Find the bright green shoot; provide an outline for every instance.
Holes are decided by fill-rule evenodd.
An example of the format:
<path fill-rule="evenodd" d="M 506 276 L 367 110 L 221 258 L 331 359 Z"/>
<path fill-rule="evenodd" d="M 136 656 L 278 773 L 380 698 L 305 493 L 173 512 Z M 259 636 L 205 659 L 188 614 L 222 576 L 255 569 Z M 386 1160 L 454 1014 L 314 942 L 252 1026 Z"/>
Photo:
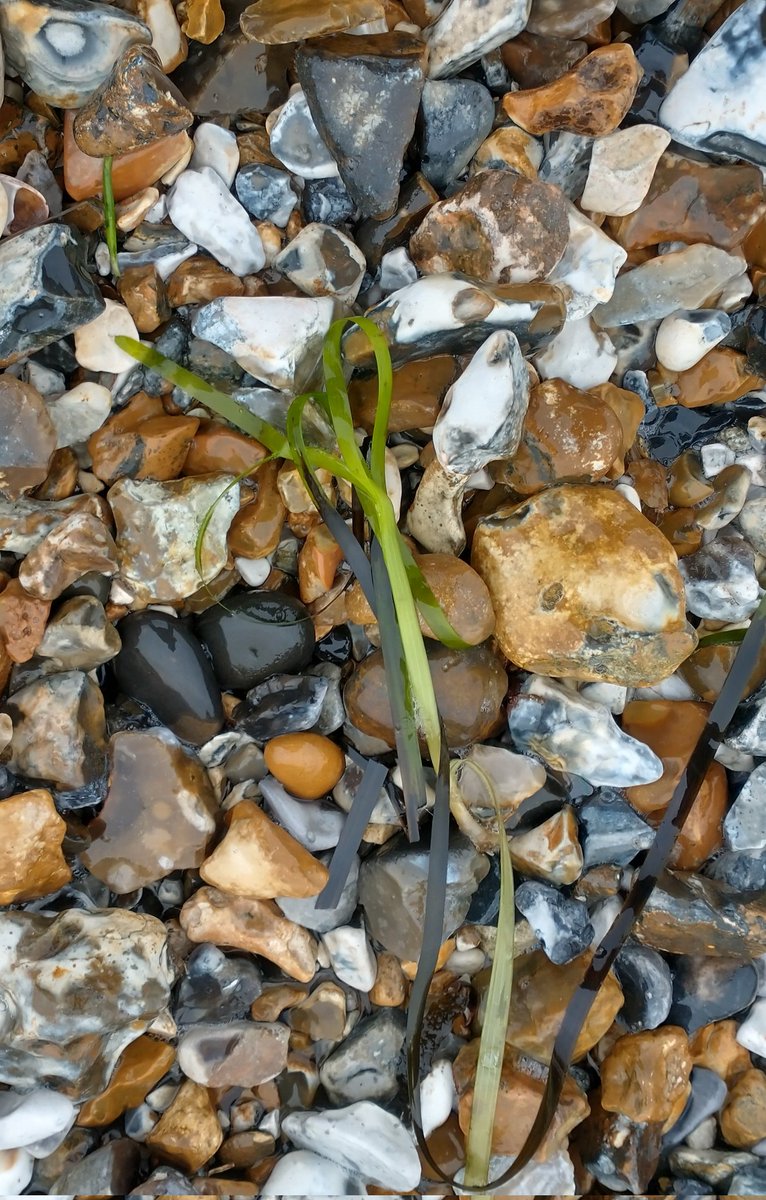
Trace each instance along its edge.
<path fill-rule="evenodd" d="M 103 204 L 106 243 L 109 251 L 111 270 L 115 279 L 120 278 L 120 271 L 117 259 L 117 233 L 115 203 L 112 180 L 112 169 L 113 161 L 112 156 L 108 156 L 103 159 L 102 170 Z"/>

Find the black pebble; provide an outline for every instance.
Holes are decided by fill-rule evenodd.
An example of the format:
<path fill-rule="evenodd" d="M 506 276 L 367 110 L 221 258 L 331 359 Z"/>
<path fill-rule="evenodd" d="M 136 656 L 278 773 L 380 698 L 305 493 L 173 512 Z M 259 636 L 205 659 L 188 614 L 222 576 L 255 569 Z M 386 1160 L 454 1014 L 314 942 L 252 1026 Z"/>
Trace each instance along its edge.
<path fill-rule="evenodd" d="M 307 609 L 299 600 L 278 592 L 248 592 L 227 596 L 225 602 L 211 607 L 196 620 L 196 633 L 209 652 L 219 684 L 223 689 L 247 689 L 265 680 L 275 673 L 299 671 L 311 661 L 315 643 L 313 624 Z"/>

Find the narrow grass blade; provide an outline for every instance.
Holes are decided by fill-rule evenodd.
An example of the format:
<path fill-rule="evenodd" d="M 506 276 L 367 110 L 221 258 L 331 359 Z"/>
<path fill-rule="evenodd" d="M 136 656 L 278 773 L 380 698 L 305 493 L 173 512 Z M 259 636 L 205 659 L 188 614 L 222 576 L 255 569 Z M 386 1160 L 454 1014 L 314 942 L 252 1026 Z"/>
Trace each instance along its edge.
<path fill-rule="evenodd" d="M 247 477 L 252 475 L 267 462 L 272 461 L 274 456 L 270 455 L 242 471 L 230 481 L 213 502 L 205 513 L 200 524 L 195 542 L 194 552 L 195 568 L 204 585 L 208 582 L 203 579 L 202 556 L 204 545 L 204 539 L 217 507 L 231 489 Z"/>
<path fill-rule="evenodd" d="M 418 725 L 409 670 L 409 662 L 404 649 L 392 594 L 390 578 L 379 541 L 372 539 L 370 555 L 376 602 L 376 609 L 388 694 L 394 729 L 405 804 L 408 836 L 411 842 L 418 840 L 418 811 L 426 802 L 425 781 L 418 735 Z"/>
<path fill-rule="evenodd" d="M 698 645 L 699 649 L 711 646 L 733 644 L 739 644 L 743 641 L 747 631 L 745 627 L 740 629 L 723 630 L 707 634 L 699 638 Z"/>
<path fill-rule="evenodd" d="M 136 339 L 120 335 L 115 338 L 116 345 L 138 361 L 154 370 L 169 382 L 183 389 L 203 404 L 241 430 L 260 441 L 276 457 L 291 459 L 292 455 L 287 438 L 277 429 L 251 412 L 232 397 L 212 386 L 199 376 L 182 367 L 163 355 L 153 347 L 145 345 Z"/>
<path fill-rule="evenodd" d="M 109 251 L 111 270 L 115 279 L 120 278 L 120 271 L 117 259 L 117 232 L 115 203 L 112 180 L 112 173 L 113 159 L 111 155 L 103 158 L 102 169 L 103 208 L 104 214 L 105 239 Z"/>
<path fill-rule="evenodd" d="M 469 645 L 455 631 L 445 614 L 406 543 L 402 537 L 401 542 L 402 548 L 401 552 L 410 588 L 420 613 L 435 636 L 444 644 L 453 649 L 468 649 Z"/>
<path fill-rule="evenodd" d="M 363 769 L 363 774 L 331 861 L 327 883 L 315 902 L 318 909 L 331 909 L 338 905 L 353 862 L 372 812 L 377 802 L 388 773 L 386 766 L 373 759 L 367 761 L 350 749 L 352 760 Z"/>
<path fill-rule="evenodd" d="M 465 1184 L 469 1187 L 487 1187 L 496 1107 L 501 1077 L 513 982 L 515 911 L 513 873 L 509 849 L 500 808 L 496 805 L 500 850 L 500 897 L 495 954 L 491 972 L 475 1080 L 470 1124 L 466 1147 Z"/>

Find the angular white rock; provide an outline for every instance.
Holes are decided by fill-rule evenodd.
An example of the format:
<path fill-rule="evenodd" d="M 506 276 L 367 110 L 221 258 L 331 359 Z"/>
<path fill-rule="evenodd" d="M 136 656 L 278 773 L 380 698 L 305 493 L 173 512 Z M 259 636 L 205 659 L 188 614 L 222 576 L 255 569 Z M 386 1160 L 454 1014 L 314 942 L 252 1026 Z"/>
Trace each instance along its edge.
<path fill-rule="evenodd" d="M 240 152 L 236 137 L 231 131 L 211 122 L 203 122 L 198 127 L 193 136 L 194 150 L 189 166 L 190 170 L 200 170 L 205 167 L 209 167 L 219 175 L 227 188 L 231 188 L 240 163 Z"/>
<path fill-rule="evenodd" d="M 667 131 L 655 125 L 641 124 L 617 131 L 594 141 L 588 176 L 580 203 L 585 210 L 621 217 L 633 212 L 640 206 L 648 191 L 659 159 L 671 140 Z"/>
<path fill-rule="evenodd" d="M 532 0 L 450 0 L 425 33 L 429 49 L 428 73 L 430 78 L 438 79 L 454 75 L 522 31 L 528 20 Z"/>
<path fill-rule="evenodd" d="M 726 312 L 715 309 L 684 309 L 664 318 L 657 331 L 655 351 L 659 363 L 669 370 L 679 372 L 689 369 L 695 365 L 713 348 L 727 336 L 731 329 L 731 320 Z"/>
<path fill-rule="evenodd" d="M 723 824 L 725 843 L 728 848 L 735 850 L 758 850 L 766 847 L 766 764 L 761 764 L 752 773 L 745 783 L 725 818 Z"/>
<path fill-rule="evenodd" d="M 272 569 L 271 563 L 268 558 L 256 559 L 249 559 L 241 557 L 235 557 L 234 562 L 236 568 L 243 580 L 251 587 L 260 587 L 266 580 Z"/>
<path fill-rule="evenodd" d="M 417 269 L 411 259 L 406 247 L 400 247 L 384 254 L 381 260 L 378 284 L 383 293 L 388 294 L 417 281 Z"/>
<path fill-rule="evenodd" d="M 561 288 L 566 299 L 567 320 L 576 320 L 588 316 L 598 304 L 608 301 L 613 294 L 616 278 L 627 257 L 627 252 L 570 203 L 568 213 L 570 235 L 566 250 L 562 258 L 548 277 L 548 282 L 556 284 Z"/>
<path fill-rule="evenodd" d="M 318 1112 L 292 1112 L 282 1121 L 282 1132 L 297 1147 L 320 1153 L 351 1174 L 359 1174 L 366 1180 L 394 1192 L 407 1192 L 416 1188 L 420 1180 L 421 1166 L 414 1139 L 401 1121 L 374 1103 L 362 1101 L 343 1108 Z"/>
<path fill-rule="evenodd" d="M 269 115 L 266 125 L 270 140 L 270 148 L 275 157 L 296 175 L 304 179 L 335 177 L 339 174 L 337 165 L 317 128 L 311 115 L 305 95 L 300 87 L 296 86 L 285 103 Z"/>
<path fill-rule="evenodd" d="M 173 71 L 187 56 L 187 42 L 181 31 L 171 0 L 138 0 L 138 15 L 146 24 L 152 32 L 152 47 L 159 56 L 162 69 L 166 73 Z"/>
<path fill-rule="evenodd" d="M 93 382 L 85 381 L 57 398 L 46 402 L 47 411 L 57 432 L 57 448 L 67 447 L 84 442 L 104 423 L 111 411 L 111 394 L 108 388 Z"/>
<path fill-rule="evenodd" d="M 0 1151 L 0 1195 L 11 1198 L 20 1196 L 31 1181 L 34 1168 L 34 1159 L 26 1150 L 22 1149 Z"/>
<path fill-rule="evenodd" d="M 305 225 L 275 258 L 275 267 L 309 296 L 336 296 L 349 304 L 356 299 L 366 270 L 366 259 L 354 242 L 343 232 L 331 226 L 316 222 Z"/>
<path fill-rule="evenodd" d="M 443 1059 L 433 1064 L 420 1086 L 421 1122 L 426 1138 L 447 1120 L 457 1099 L 451 1062 Z"/>
<path fill-rule="evenodd" d="M 332 967 L 339 980 L 363 992 L 369 992 L 375 981 L 377 968 L 376 960 L 371 948 L 364 928 L 346 925 L 328 931 L 322 935 L 322 940 L 329 955 Z"/>
<path fill-rule="evenodd" d="M 762 1057 L 766 1057 L 766 999 L 759 999 L 753 1005 L 746 1020 L 740 1025 L 736 1035 L 736 1040 L 748 1050 Z"/>
<path fill-rule="evenodd" d="M 265 255 L 260 237 L 245 209 L 230 192 L 217 172 L 208 165 L 198 170 L 186 169 L 180 174 L 168 196 L 168 212 L 173 225 L 191 241 L 204 248 L 220 263 L 238 276 L 259 272 L 265 264 Z"/>
<path fill-rule="evenodd" d="M 553 338 L 547 347 L 534 358 L 534 364 L 543 380 L 559 378 L 573 386 L 584 390 L 608 381 L 614 370 L 617 362 L 617 353 L 611 340 L 605 330 L 595 330 L 590 317 L 586 316 L 578 320 L 567 320 L 561 332 Z"/>
<path fill-rule="evenodd" d="M 135 368 L 135 360 L 115 344 L 114 337 L 120 335 L 138 339 L 139 335 L 134 321 L 126 306 L 106 298 L 104 311 L 92 321 L 79 327 L 75 332 L 75 356 L 79 364 L 86 369 L 98 372 L 116 373 Z"/>
<path fill-rule="evenodd" d="M 232 356 L 245 371 L 278 389 L 298 392 L 307 384 L 321 354 L 324 338 L 333 319 L 334 303 L 330 297 L 309 298 L 269 296 L 265 297 L 220 297 L 202 307 L 194 316 L 192 326 L 194 334 L 218 346 Z"/>
<path fill-rule="evenodd" d="M 508 1183 L 502 1185 L 497 1189 L 488 1188 L 482 1189 L 489 1194 L 530 1197 L 535 1196 L 573 1196 L 577 1192 L 572 1161 L 566 1150 L 562 1149 L 546 1157 L 544 1162 L 534 1161 L 524 1168 Z M 490 1159 L 489 1168 L 489 1179 L 497 1179 L 511 1167 L 515 1159 L 511 1157 L 493 1155 Z M 465 1172 L 461 1167 L 456 1176 L 456 1183 L 462 1184 Z"/>
<path fill-rule="evenodd" d="M 491 335 L 476 352 L 464 372 L 448 391 L 434 426 L 433 443 L 437 459 L 449 475 L 465 478 L 494 461 L 511 458 L 518 449 L 529 399 L 529 372 L 516 336 L 508 330 L 499 330 Z"/>
<path fill-rule="evenodd" d="M 696 244 L 679 251 L 661 255 L 642 264 L 618 278 L 611 300 L 595 308 L 593 317 L 600 326 L 605 328 L 639 323 L 651 319 L 660 319 L 680 309 L 698 307 L 718 295 L 725 286 L 742 273 L 742 259 L 715 246 Z"/>
<path fill-rule="evenodd" d="M 37 1089 L 31 1092 L 22 1093 L 10 1091 L 0 1093 L 0 1151 L 32 1146 L 36 1143 L 59 1136 L 61 1141 L 75 1121 L 77 1110 L 71 1100 L 59 1093 L 48 1089 Z"/>
<path fill-rule="evenodd" d="M 297 1150 L 289 1153 L 280 1158 L 263 1186 L 260 1200 L 282 1200 L 286 1197 L 309 1197 L 318 1195 L 318 1188 L 326 1197 L 362 1195 L 364 1186 L 359 1176 L 316 1153 L 306 1150 Z"/>
<path fill-rule="evenodd" d="M 617 725 L 607 707 L 589 700 L 556 682 L 540 676 L 529 676 L 523 686 L 521 694 L 509 709 L 508 722 L 511 736 L 520 749 L 537 755 L 555 769 L 578 775 L 595 786 L 627 787 L 656 781 L 663 774 L 663 763 L 648 746 L 624 733 Z"/>
<path fill-rule="evenodd" d="M 763 31 L 766 0 L 747 0 L 718 29 L 693 61 L 689 69 L 672 87 L 660 110 L 660 122 L 671 132 L 673 139 L 684 145 L 704 150 L 711 154 L 731 154 L 762 165 L 766 163 L 766 106 L 763 93 L 763 73 L 766 54 Z"/>

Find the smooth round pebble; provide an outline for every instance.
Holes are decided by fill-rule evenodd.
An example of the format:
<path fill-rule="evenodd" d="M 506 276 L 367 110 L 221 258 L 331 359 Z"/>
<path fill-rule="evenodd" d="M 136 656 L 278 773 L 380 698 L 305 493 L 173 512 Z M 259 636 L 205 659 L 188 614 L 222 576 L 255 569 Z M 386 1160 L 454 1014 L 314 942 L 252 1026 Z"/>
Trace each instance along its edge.
<path fill-rule="evenodd" d="M 196 621 L 196 633 L 210 655 L 216 676 L 222 688 L 246 689 L 264 681 L 274 674 L 299 671 L 309 663 L 315 644 L 313 623 L 307 609 L 300 601 L 284 594 L 273 592 L 247 592 L 227 595 L 225 603 L 211 606 Z"/>
<path fill-rule="evenodd" d="M 339 746 L 328 738 L 318 734 L 307 732 L 282 735 L 272 739 L 264 748 L 264 758 L 269 771 L 294 797 L 310 801 L 318 799 L 329 792 L 339 781 L 345 768 L 345 757 Z"/>
<path fill-rule="evenodd" d="M 119 373 L 136 367 L 136 361 L 116 345 L 114 338 L 119 335 L 139 339 L 138 329 L 127 307 L 107 298 L 104 311 L 91 321 L 75 330 L 75 354 L 77 361 L 83 368 L 98 372 Z"/>

